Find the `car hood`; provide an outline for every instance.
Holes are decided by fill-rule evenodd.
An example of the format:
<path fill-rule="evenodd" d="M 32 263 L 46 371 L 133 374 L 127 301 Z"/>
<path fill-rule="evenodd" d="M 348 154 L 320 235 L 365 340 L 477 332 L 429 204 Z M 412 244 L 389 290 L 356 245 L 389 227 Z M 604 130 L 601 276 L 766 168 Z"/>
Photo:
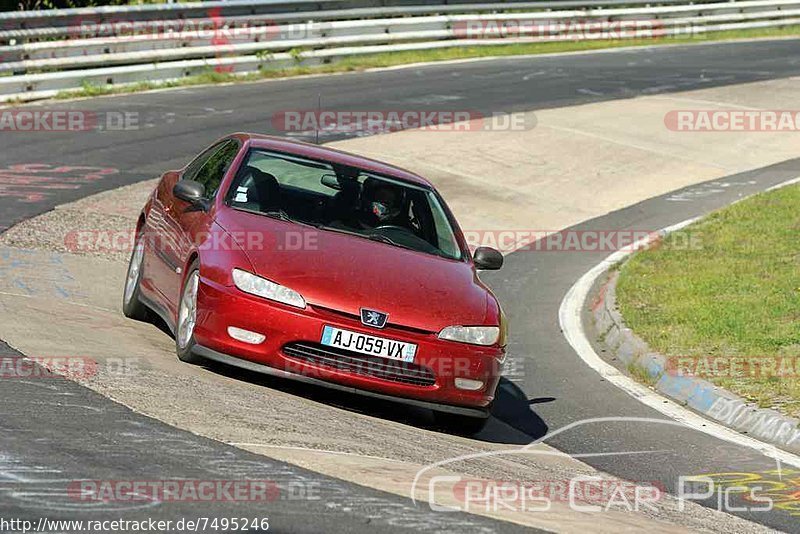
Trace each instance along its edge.
<path fill-rule="evenodd" d="M 249 213 L 235 211 L 218 221 L 245 251 L 257 274 L 299 292 L 310 305 L 358 316 L 362 307 L 388 313 L 388 324 L 436 332 L 449 325 L 482 325 L 486 319 L 489 291 L 480 283 L 470 263 L 451 260 L 345 234 L 317 229 Z"/>

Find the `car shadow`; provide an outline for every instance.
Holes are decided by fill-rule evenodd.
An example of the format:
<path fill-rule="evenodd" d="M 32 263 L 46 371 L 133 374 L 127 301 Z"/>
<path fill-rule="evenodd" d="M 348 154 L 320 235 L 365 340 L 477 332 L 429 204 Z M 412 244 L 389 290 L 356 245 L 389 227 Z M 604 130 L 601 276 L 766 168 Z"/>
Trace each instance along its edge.
<path fill-rule="evenodd" d="M 430 410 L 381 399 L 330 389 L 324 387 L 271 376 L 234 367 L 207 359 L 202 365 L 207 369 L 220 375 L 270 388 L 349 411 L 437 432 L 458 435 L 454 430 L 437 425 Z M 556 401 L 554 397 L 527 398 L 524 392 L 510 380 L 501 377 L 492 410 L 490 420 L 481 432 L 467 437 L 489 443 L 516 445 L 526 445 L 546 435 L 549 428 L 533 407 L 538 404 Z M 160 317 L 154 316 L 149 319 L 155 327 L 174 338 L 168 326 Z"/>
<path fill-rule="evenodd" d="M 492 419 L 502 423 L 503 428 L 494 429 L 495 425 L 489 426 L 476 437 L 486 442 L 524 445 L 541 438 L 547 434 L 549 428 L 533 407 L 538 404 L 556 401 L 554 397 L 545 397 L 528 399 L 524 392 L 515 384 L 506 378 L 502 378 L 498 387 L 492 411 Z"/>
<path fill-rule="evenodd" d="M 458 433 L 437 425 L 430 410 L 381 399 L 330 389 L 324 387 L 266 375 L 213 361 L 208 360 L 202 364 L 208 370 L 226 377 L 247 382 L 294 395 L 356 413 L 396 422 L 423 429 L 452 434 Z M 508 380 L 502 379 L 500 384 L 490 420 L 486 427 L 478 434 L 467 437 L 485 442 L 523 445 L 535 440 L 546 434 L 548 428 L 543 421 L 531 408 L 532 401 L 525 398 L 523 392 Z"/>

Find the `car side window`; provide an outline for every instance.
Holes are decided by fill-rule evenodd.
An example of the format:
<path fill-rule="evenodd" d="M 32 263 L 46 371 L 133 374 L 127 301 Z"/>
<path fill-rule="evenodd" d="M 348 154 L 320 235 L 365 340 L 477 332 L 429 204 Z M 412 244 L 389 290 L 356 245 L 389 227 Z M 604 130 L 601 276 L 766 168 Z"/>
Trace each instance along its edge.
<path fill-rule="evenodd" d="M 196 181 L 204 185 L 207 198 L 213 198 L 216 194 L 223 178 L 239 151 L 239 144 L 234 140 L 227 140 L 207 151 L 208 156 L 204 155 L 192 164 L 185 174 L 183 179 L 188 179 Z"/>
<path fill-rule="evenodd" d="M 193 180 L 198 171 L 218 149 L 228 142 L 227 140 L 215 144 L 208 148 L 199 155 L 194 158 L 188 165 L 181 179 L 189 180 Z"/>

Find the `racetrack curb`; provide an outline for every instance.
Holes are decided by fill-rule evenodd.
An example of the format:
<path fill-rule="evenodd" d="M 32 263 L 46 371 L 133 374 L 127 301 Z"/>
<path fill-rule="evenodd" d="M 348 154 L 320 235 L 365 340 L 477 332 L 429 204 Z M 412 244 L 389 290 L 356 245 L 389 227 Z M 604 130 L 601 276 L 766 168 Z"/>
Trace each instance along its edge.
<path fill-rule="evenodd" d="M 612 356 L 617 358 L 630 374 L 646 374 L 654 389 L 682 405 L 693 409 L 727 427 L 794 453 L 800 453 L 800 421 L 770 409 L 760 408 L 740 397 L 706 380 L 690 376 L 683 376 L 667 369 L 667 357 L 650 349 L 647 343 L 626 326 L 616 304 L 616 286 L 620 270 L 614 269 L 600 287 L 592 303 L 592 314 L 597 334 Z"/>

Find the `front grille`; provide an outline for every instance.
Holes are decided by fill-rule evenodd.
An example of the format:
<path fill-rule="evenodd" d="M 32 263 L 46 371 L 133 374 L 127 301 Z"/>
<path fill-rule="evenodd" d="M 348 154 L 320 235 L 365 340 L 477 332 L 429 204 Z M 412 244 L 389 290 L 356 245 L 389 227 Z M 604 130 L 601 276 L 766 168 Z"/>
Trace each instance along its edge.
<path fill-rule="evenodd" d="M 283 346 L 283 352 L 289 357 L 309 363 L 355 374 L 373 377 L 395 382 L 419 386 L 431 386 L 435 384 L 435 376 L 429 368 L 411 363 L 362 354 L 338 348 L 325 346 L 317 343 L 296 342 Z"/>

